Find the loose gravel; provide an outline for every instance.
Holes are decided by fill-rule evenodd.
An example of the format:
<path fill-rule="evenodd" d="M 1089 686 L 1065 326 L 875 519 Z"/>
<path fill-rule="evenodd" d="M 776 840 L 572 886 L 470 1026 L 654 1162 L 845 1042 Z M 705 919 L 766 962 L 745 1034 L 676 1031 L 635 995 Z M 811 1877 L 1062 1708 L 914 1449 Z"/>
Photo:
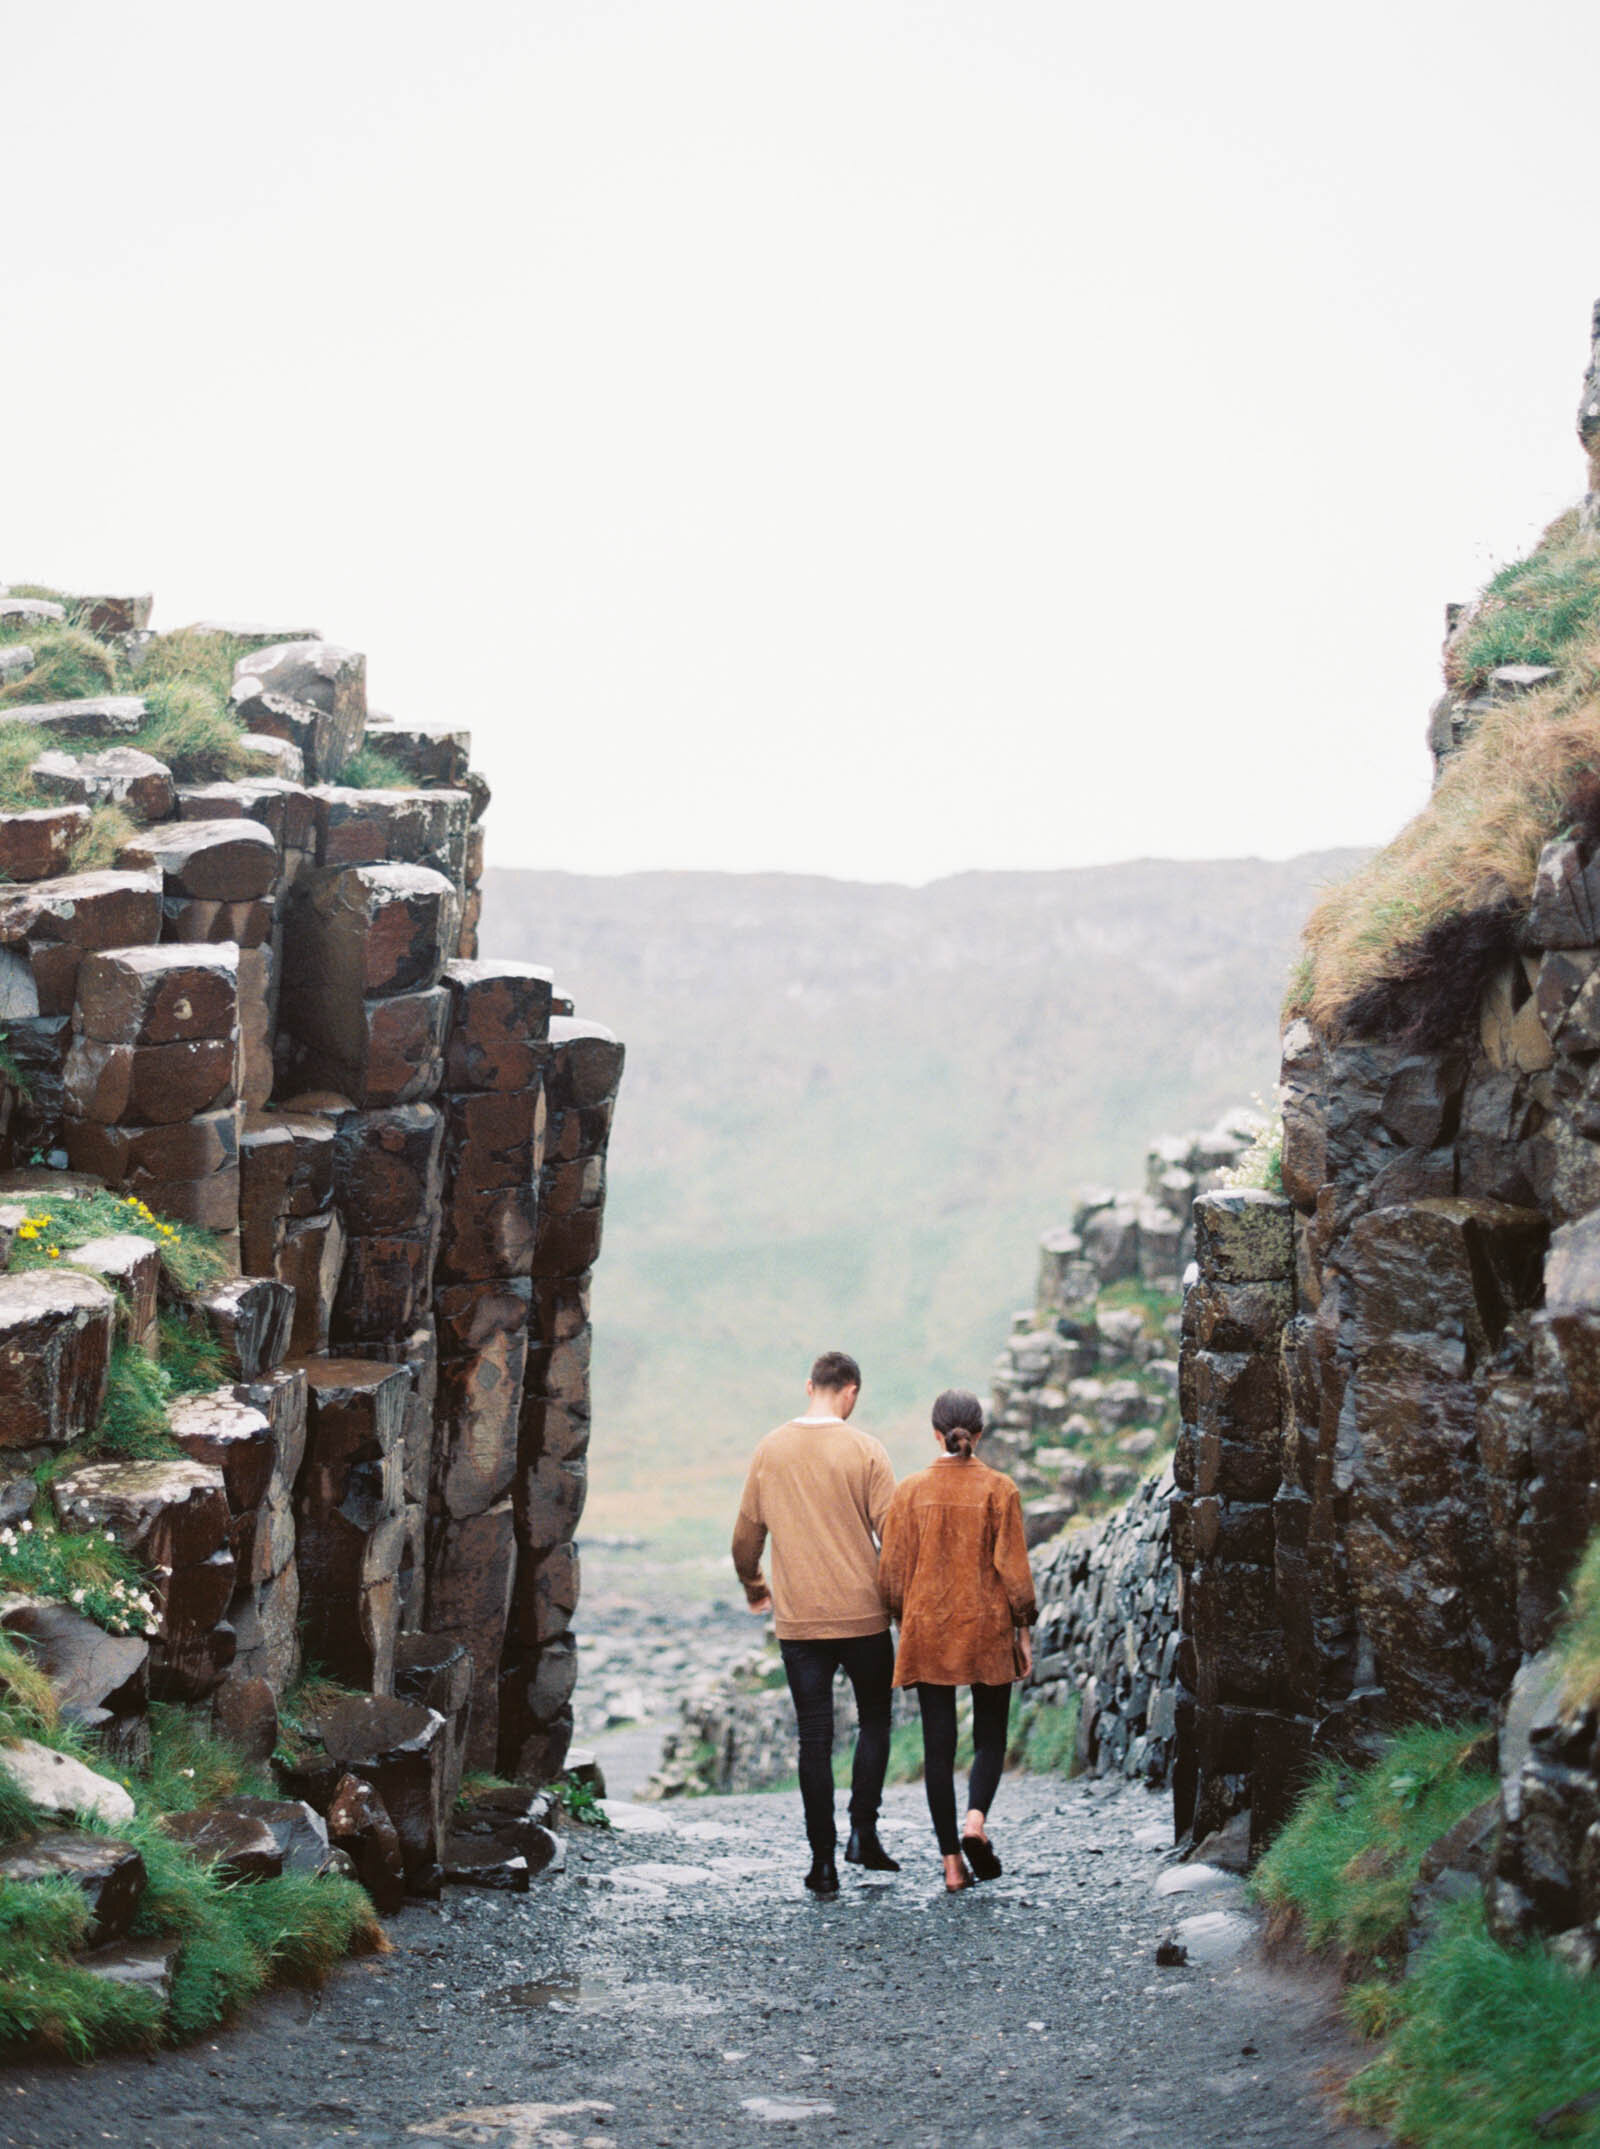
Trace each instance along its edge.
<path fill-rule="evenodd" d="M 568 1831 L 566 1868 L 521 1897 L 452 1891 L 391 1921 L 395 1953 L 346 1968 L 321 1994 L 278 1994 L 234 2031 L 184 2051 L 81 2068 L 33 2067 L 0 2077 L 0 2143 L 35 2149 L 181 2149 L 182 2144 L 472 2144 L 481 2149 L 631 2149 L 801 2140 L 925 2149 L 1115 2149 L 1124 2144 L 1171 2144 L 1173 2149 L 1360 2149 L 1384 2138 L 1338 2122 L 1336 2086 L 1359 2061 L 1324 1989 L 1263 1967 L 1241 1885 L 1222 1873 L 1170 1864 L 1167 1799 L 1135 1789 L 1041 1777 L 1008 1777 L 992 1817 L 1004 1878 L 946 1898 L 920 1787 L 890 1790 L 882 1834 L 905 1870 L 893 1877 L 846 1868 L 838 1900 L 816 1903 L 799 1884 L 806 1861 L 797 1795 L 777 1793 L 647 1807 L 615 1803 L 616 1829 Z M 1157 1944 L 1175 1931 L 1189 1962 L 1158 1968 Z"/>

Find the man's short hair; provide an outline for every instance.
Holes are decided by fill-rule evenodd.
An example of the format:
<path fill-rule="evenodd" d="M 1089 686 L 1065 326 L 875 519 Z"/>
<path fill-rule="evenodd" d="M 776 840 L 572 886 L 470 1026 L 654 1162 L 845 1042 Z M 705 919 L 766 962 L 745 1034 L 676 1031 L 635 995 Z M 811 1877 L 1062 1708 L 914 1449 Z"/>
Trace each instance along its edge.
<path fill-rule="evenodd" d="M 863 1380 L 857 1360 L 840 1350 L 821 1353 L 811 1368 L 810 1381 L 812 1386 L 825 1392 L 837 1392 L 849 1386 L 860 1388 Z"/>

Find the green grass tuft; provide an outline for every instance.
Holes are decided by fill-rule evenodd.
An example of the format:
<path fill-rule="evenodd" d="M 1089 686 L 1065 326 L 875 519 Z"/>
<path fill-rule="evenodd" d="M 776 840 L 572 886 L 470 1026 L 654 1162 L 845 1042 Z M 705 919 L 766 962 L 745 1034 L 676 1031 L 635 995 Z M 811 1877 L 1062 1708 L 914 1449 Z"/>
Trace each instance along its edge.
<path fill-rule="evenodd" d="M 1031 1773 L 1051 1773 L 1071 1776 L 1075 1771 L 1076 1742 L 1080 1710 L 1079 1697 L 1075 1694 L 1061 1705 L 1042 1703 L 1019 1710 L 1010 1754 L 1017 1764 Z"/>
<path fill-rule="evenodd" d="M 123 848 L 139 834 L 139 826 L 122 807 L 112 804 L 102 804 L 92 808 L 88 825 L 76 840 L 71 851 L 69 870 L 75 874 L 114 867 Z"/>
<path fill-rule="evenodd" d="M 186 1812 L 233 1796 L 275 1796 L 270 1771 L 247 1760 L 233 1745 L 208 1731 L 203 1717 L 179 1704 L 150 1704 L 151 1751 L 138 1787 L 142 1801 L 163 1812 Z"/>
<path fill-rule="evenodd" d="M 213 686 L 189 676 L 160 682 L 144 687 L 152 714 L 132 743 L 167 764 L 177 782 L 191 784 L 233 780 L 261 769 L 261 758 L 242 744 L 244 733 Z"/>
<path fill-rule="evenodd" d="M 231 637 L 180 630 L 154 637 L 138 655 L 135 685 L 144 692 L 169 683 L 193 684 L 209 690 L 218 703 L 226 705 L 232 684 L 234 665 L 246 646 Z"/>
<path fill-rule="evenodd" d="M 1252 1884 L 1256 1897 L 1274 1911 L 1274 1925 L 1282 1932 L 1298 1930 L 1309 1950 L 1337 1952 L 1347 1975 L 1362 1968 L 1394 1972 L 1402 1965 L 1411 1891 L 1425 1850 L 1461 1817 L 1497 1790 L 1494 1773 L 1464 1764 L 1483 1727 L 1418 1727 L 1401 1732 L 1377 1762 L 1354 1773 L 1334 1761 L 1322 1764 L 1291 1818 L 1256 1869 Z"/>
<path fill-rule="evenodd" d="M 8 722 L 0 726 L 0 811 L 23 811 L 35 809 L 46 803 L 36 790 L 30 773 L 32 765 L 52 744 L 43 731 L 33 725 Z"/>
<path fill-rule="evenodd" d="M 362 789 L 411 789 L 415 787 L 413 778 L 407 770 L 372 744 L 364 743 L 346 763 L 339 780 L 343 786 Z"/>
<path fill-rule="evenodd" d="M 27 1190 L 27 1216 L 12 1245 L 9 1267 L 16 1272 L 70 1261 L 71 1252 L 93 1239 L 122 1234 L 143 1235 L 157 1246 L 165 1276 L 179 1295 L 190 1295 L 228 1273 L 228 1263 L 209 1233 L 160 1218 L 135 1196 L 117 1194 L 107 1190 L 83 1191 L 63 1188 L 57 1196 L 43 1180 L 37 1190 Z"/>
<path fill-rule="evenodd" d="M 1504 1950 L 1486 1934 L 1481 1902 L 1474 1897 L 1450 1908 L 1435 1939 L 1422 1951 L 1398 1997 L 1402 2016 L 1388 2049 L 1351 2083 L 1345 2098 L 1353 2115 L 1431 2149 L 1531 2149 L 1546 2141 L 1600 2144 L 1600 1984 L 1576 1976 L 1541 1947 Z"/>
<path fill-rule="evenodd" d="M 74 626 L 53 624 L 30 630 L 25 638 L 36 659 L 32 669 L 0 689 L 0 708 L 101 696 L 117 690 L 116 664 L 111 651 L 88 632 Z"/>
<path fill-rule="evenodd" d="M 134 1459 L 178 1456 L 184 1453 L 168 1432 L 167 1401 L 171 1380 L 151 1354 L 128 1342 L 115 1345 L 110 1360 L 106 1401 L 89 1443 L 96 1454 Z"/>

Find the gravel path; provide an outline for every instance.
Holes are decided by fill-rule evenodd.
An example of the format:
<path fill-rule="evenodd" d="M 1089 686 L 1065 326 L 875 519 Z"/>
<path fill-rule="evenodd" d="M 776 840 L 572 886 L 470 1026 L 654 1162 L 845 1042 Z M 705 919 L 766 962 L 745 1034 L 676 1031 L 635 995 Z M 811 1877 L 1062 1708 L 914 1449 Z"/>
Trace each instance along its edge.
<path fill-rule="evenodd" d="M 1006 1780 L 994 1816 L 1006 1877 L 954 1900 L 944 1897 L 920 1787 L 890 1791 L 883 1835 L 907 1869 L 898 1877 L 847 1875 L 837 1902 L 815 1904 L 798 1884 L 805 1864 L 797 1795 L 771 1794 L 617 1810 L 615 1832 L 572 1831 L 565 1870 L 521 1898 L 455 1892 L 393 1920 L 394 1954 L 348 1968 L 321 1995 L 279 1994 L 232 2033 L 183 2052 L 83 2069 L 27 2068 L 0 2078 L 0 2142 L 42 2149 L 200 2144 L 473 2144 L 485 2149 L 743 2145 L 788 2138 L 912 2149 L 1111 2149 L 1136 2142 L 1182 2149 L 1358 2149 L 1382 2138 L 1337 2123 L 1327 2091 L 1355 2062 L 1323 1992 L 1260 1969 L 1237 1882 L 1165 1864 L 1166 1798 L 1051 1777 Z M 1188 1967 L 1157 1968 L 1156 1943 L 1176 1923 L 1191 1952 Z"/>

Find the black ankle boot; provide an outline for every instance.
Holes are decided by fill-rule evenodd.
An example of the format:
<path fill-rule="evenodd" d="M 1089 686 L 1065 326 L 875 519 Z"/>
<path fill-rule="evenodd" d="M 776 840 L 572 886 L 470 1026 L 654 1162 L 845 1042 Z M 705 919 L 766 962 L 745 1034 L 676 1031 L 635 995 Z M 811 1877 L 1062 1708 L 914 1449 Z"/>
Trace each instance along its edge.
<path fill-rule="evenodd" d="M 821 1899 L 836 1896 L 839 1891 L 839 1881 L 833 1854 L 815 1854 L 812 1865 L 805 1877 L 804 1886 Z"/>
<path fill-rule="evenodd" d="M 890 1856 L 880 1841 L 875 1827 L 870 1825 L 864 1828 L 852 1828 L 845 1854 L 847 1862 L 877 1871 L 894 1872 L 901 1870 L 899 1863 Z"/>

